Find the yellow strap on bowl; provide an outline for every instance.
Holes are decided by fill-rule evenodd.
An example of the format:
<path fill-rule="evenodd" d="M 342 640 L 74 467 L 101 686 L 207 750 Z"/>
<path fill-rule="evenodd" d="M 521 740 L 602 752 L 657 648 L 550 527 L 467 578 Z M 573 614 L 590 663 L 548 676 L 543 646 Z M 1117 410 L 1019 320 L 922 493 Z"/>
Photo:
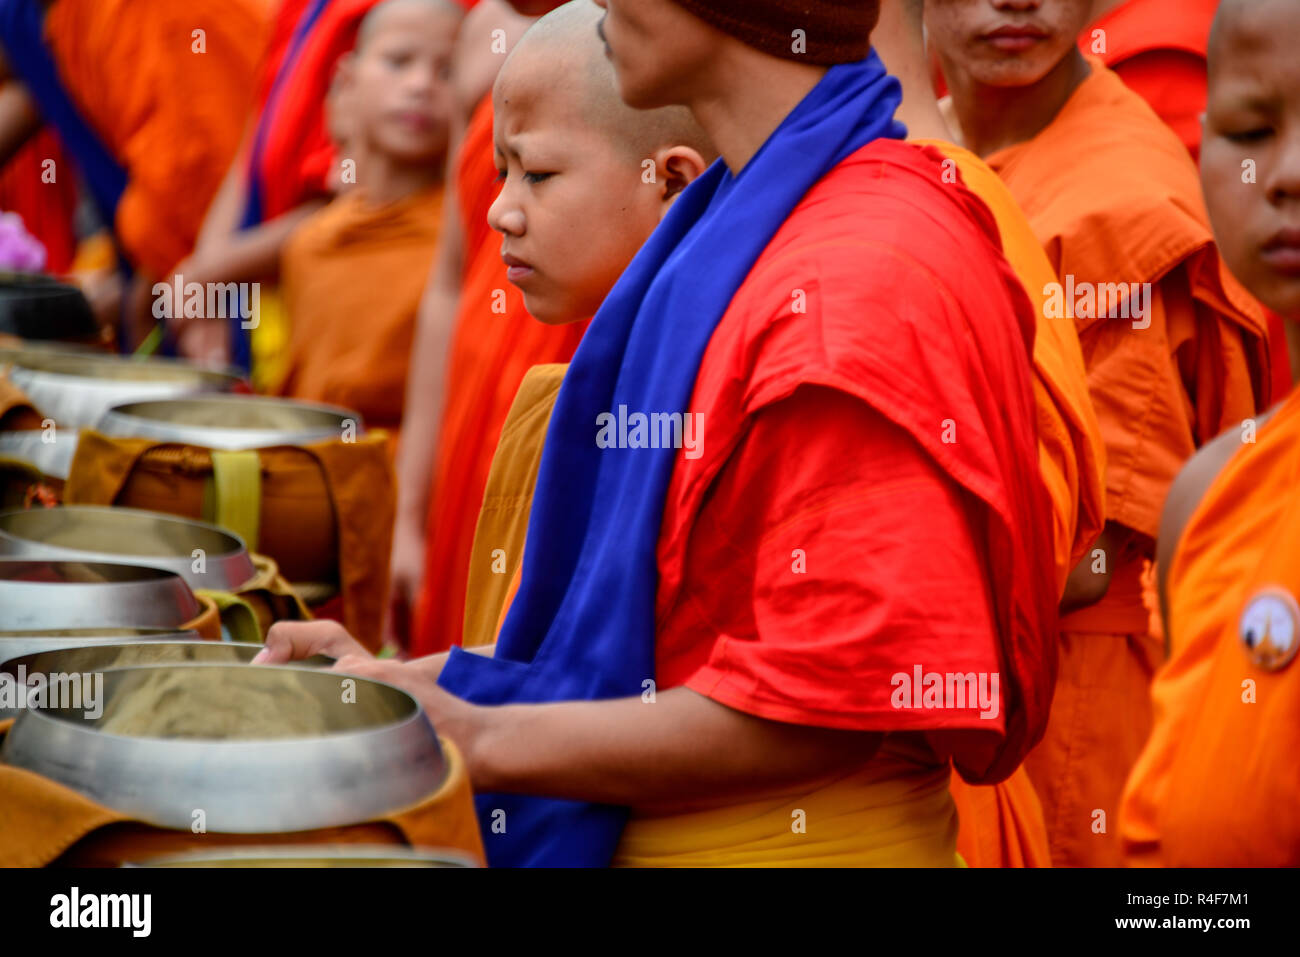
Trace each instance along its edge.
<path fill-rule="evenodd" d="M 237 642 L 262 643 L 263 637 L 256 613 L 250 604 L 235 594 L 227 592 L 203 589 L 196 592 L 211 599 L 217 605 L 223 630 L 229 634 L 229 640 Z"/>
<path fill-rule="evenodd" d="M 260 524 L 260 459 L 256 451 L 224 451 L 212 450 L 211 457 L 213 471 L 214 503 L 212 522 L 241 536 L 250 552 L 258 547 Z"/>

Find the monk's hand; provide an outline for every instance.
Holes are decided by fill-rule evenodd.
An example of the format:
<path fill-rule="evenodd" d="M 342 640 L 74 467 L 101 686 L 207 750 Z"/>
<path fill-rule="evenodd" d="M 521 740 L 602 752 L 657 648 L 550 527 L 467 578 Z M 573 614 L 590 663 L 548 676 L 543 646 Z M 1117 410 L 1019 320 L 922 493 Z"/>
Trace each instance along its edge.
<path fill-rule="evenodd" d="M 400 648 L 410 648 L 412 614 L 423 572 L 425 553 L 425 542 L 419 522 L 399 520 L 394 527 L 390 561 L 390 580 L 388 610 L 385 633 L 386 641 Z"/>
<path fill-rule="evenodd" d="M 438 734 L 453 741 L 465 759 L 473 782 L 478 744 L 488 725 L 493 709 L 472 704 L 447 692 L 437 685 L 438 675 L 446 658 L 445 654 L 403 663 L 392 659 L 376 659 L 368 655 L 357 655 L 340 658 L 333 667 L 334 671 L 391 684 L 408 692 L 420 702 Z"/>
<path fill-rule="evenodd" d="M 370 653 L 337 622 L 325 620 L 306 622 L 292 622 L 284 621 L 273 624 L 267 635 L 264 648 L 253 660 L 252 664 L 283 664 L 317 655 L 324 655 L 338 659 L 351 658 L 373 658 Z"/>

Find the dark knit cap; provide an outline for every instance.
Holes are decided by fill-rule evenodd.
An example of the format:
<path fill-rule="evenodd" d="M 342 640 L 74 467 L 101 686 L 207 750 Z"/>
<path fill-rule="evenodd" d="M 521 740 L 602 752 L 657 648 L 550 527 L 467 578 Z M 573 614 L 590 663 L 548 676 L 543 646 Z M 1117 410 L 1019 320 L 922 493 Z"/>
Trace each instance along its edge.
<path fill-rule="evenodd" d="M 676 0 L 681 6 L 716 28 L 763 52 L 782 58 L 822 65 L 851 62 L 866 58 L 870 48 L 870 36 L 879 16 L 879 0 Z"/>

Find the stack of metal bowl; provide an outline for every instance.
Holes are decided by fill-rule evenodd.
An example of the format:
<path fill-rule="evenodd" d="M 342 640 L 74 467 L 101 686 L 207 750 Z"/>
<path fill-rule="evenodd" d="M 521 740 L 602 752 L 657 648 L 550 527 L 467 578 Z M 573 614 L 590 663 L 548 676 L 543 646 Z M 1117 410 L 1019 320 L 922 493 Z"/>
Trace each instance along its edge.
<path fill-rule="evenodd" d="M 53 434 L 40 430 L 0 432 L 0 455 L 29 465 L 43 475 L 66 481 L 75 451 L 79 428 L 95 425 L 111 407 L 121 403 L 200 393 L 223 393 L 245 388 L 242 378 L 232 372 L 206 369 L 179 361 L 162 359 L 141 360 L 47 348 L 0 349 L 0 371 L 8 368 L 8 376 L 41 414 L 55 423 Z"/>
<path fill-rule="evenodd" d="M 113 406 L 126 402 L 166 398 L 194 393 L 227 392 L 243 387 L 241 377 L 229 371 L 207 369 L 178 360 L 158 359 L 139 360 L 120 357 L 45 350 L 0 350 L 0 366 L 11 365 L 9 377 L 26 395 L 38 410 L 55 421 L 59 427 L 71 429 L 94 425 Z"/>

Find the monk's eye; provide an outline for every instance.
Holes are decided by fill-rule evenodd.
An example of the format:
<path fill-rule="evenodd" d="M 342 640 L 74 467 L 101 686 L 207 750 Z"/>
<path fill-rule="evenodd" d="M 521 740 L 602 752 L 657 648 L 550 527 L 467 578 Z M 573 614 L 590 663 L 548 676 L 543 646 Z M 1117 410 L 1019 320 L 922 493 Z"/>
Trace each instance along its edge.
<path fill-rule="evenodd" d="M 1243 144 L 1249 144 L 1261 142 L 1269 138 L 1273 135 L 1273 130 L 1268 127 L 1261 127 L 1239 132 L 1231 132 L 1225 133 L 1226 138 L 1236 143 Z"/>
<path fill-rule="evenodd" d="M 502 183 L 506 180 L 507 176 L 507 170 L 498 168 L 497 172 L 497 176 L 495 180 L 496 183 Z"/>
<path fill-rule="evenodd" d="M 549 173 L 525 172 L 524 177 L 525 181 L 534 184 L 542 182 L 554 175 L 553 173 Z"/>

